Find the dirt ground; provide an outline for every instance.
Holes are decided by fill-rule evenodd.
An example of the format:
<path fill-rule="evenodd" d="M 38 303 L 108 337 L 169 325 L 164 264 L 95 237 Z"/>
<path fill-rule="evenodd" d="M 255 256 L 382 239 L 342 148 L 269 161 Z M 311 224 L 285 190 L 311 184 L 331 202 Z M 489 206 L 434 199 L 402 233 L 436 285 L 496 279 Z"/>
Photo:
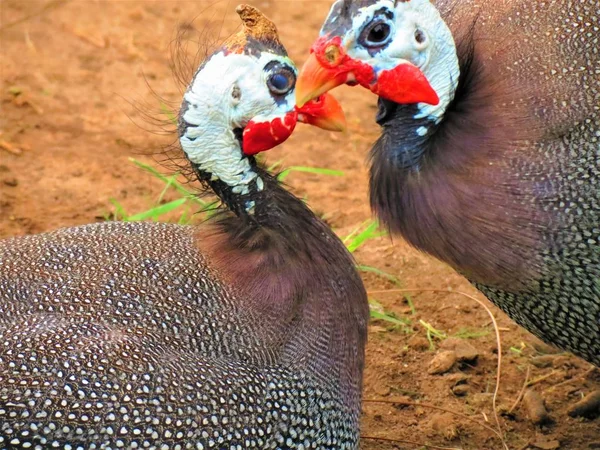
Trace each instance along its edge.
<path fill-rule="evenodd" d="M 204 1 L 76 0 L 59 1 L 0 0 L 0 238 L 98 221 L 111 211 L 110 197 L 118 199 L 129 211 L 144 211 L 161 192 L 163 184 L 135 167 L 127 158 L 159 149 L 170 139 L 159 136 L 130 102 L 147 103 L 154 113 L 160 106 L 145 82 L 162 97 L 178 102 L 181 87 L 173 80 L 168 48 L 178 27 L 204 29 L 208 26 L 225 36 L 238 25 L 233 2 L 222 1 L 214 5 Z M 458 294 L 416 291 L 430 289 L 461 291 L 483 298 L 462 278 L 442 264 L 409 248 L 403 241 L 382 236 L 356 252 L 358 261 L 394 274 L 413 292 L 414 315 L 403 293 L 372 293 L 385 309 L 411 321 L 409 328 L 394 328 L 379 320 L 371 323 L 366 367 L 362 449 L 503 449 L 493 416 L 492 400 L 496 379 L 497 351 L 494 331 L 486 311 L 472 300 Z M 497 403 L 502 434 L 510 450 L 541 449 L 600 449 L 600 418 L 571 418 L 567 412 L 582 397 L 600 387 L 600 373 L 583 361 L 548 348 L 510 321 L 504 314 L 492 307 L 500 328 L 503 366 Z M 294 173 L 288 180 L 298 195 L 306 195 L 313 209 L 326 215 L 332 226 L 343 236 L 368 219 L 366 155 L 379 130 L 374 123 L 375 99 L 363 90 L 344 87 L 335 92 L 348 113 L 349 133 L 332 134 L 301 127 L 285 145 L 268 153 L 269 162 L 285 158 L 285 165 L 325 167 L 345 171 L 343 178 Z M 331 1 L 253 1 L 278 24 L 282 38 L 291 56 L 300 64 L 329 7 Z M 516 403 L 526 381 L 544 399 L 551 420 L 541 426 L 533 425 L 523 401 Z M 432 359 L 455 344 L 468 356 L 445 373 L 434 375 L 428 373 Z M 473 336 L 467 340 L 434 341 L 435 349 L 430 349 L 426 331 L 426 324 L 451 336 L 469 331 Z M 397 287 L 374 275 L 364 276 L 368 291 L 388 290 Z"/>

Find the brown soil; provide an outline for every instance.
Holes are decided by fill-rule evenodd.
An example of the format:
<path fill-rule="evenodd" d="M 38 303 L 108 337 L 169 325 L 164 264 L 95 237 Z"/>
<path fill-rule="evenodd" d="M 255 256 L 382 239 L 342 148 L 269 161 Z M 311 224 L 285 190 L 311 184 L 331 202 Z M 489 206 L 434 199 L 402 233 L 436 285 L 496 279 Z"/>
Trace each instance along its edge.
<path fill-rule="evenodd" d="M 145 79 L 160 96 L 177 101 L 181 89 L 171 76 L 168 47 L 178 26 L 191 22 L 199 31 L 211 24 L 217 31 L 223 21 L 223 37 L 240 23 L 233 12 L 235 3 L 223 1 L 203 12 L 210 3 L 198 1 L 150 1 L 130 0 L 46 1 L 0 0 L 0 237 L 41 232 L 55 228 L 99 221 L 111 208 L 109 198 L 119 199 L 129 211 L 147 210 L 162 189 L 161 182 L 144 173 L 127 160 L 141 149 L 148 151 L 161 148 L 166 140 L 139 127 L 151 128 L 129 101 L 144 101 L 158 110 L 158 102 L 149 92 Z M 401 239 L 378 238 L 357 252 L 359 262 L 390 272 L 415 291 L 412 297 L 417 314 L 412 315 L 403 293 L 372 294 L 386 309 L 411 320 L 410 330 L 392 329 L 386 322 L 373 321 L 370 329 L 366 374 L 362 449 L 402 448 L 407 449 L 427 448 L 502 449 L 502 443 L 485 425 L 495 429 L 492 406 L 497 360 L 495 338 L 487 312 L 473 301 L 458 294 L 419 292 L 415 289 L 449 289 L 483 297 L 448 267 L 408 247 Z M 600 387 L 600 373 L 573 356 L 557 354 L 511 322 L 505 315 L 492 307 L 501 329 L 503 370 L 497 403 L 503 434 L 509 449 L 600 449 L 600 418 L 572 419 L 566 412 L 584 395 Z M 367 201 L 366 154 L 379 131 L 373 121 L 375 99 L 361 89 L 341 88 L 336 95 L 345 106 L 351 129 L 346 135 L 330 134 L 302 127 L 286 144 L 267 155 L 271 162 L 285 157 L 285 164 L 334 168 L 345 171 L 345 177 L 329 177 L 296 173 L 288 179 L 299 195 L 306 195 L 315 211 L 323 212 L 342 236 L 370 217 Z M 331 1 L 275 1 L 257 0 L 253 2 L 278 24 L 282 40 L 293 58 L 301 63 Z M 487 335 L 469 340 L 479 357 L 474 361 L 455 364 L 447 373 L 429 375 L 428 366 L 443 344 L 436 340 L 436 350 L 430 350 L 422 321 L 452 336 L 464 328 L 489 331 Z M 524 384 L 528 370 L 531 387 L 544 398 L 551 421 L 540 426 L 531 423 L 522 401 L 509 413 Z M 384 290 L 396 287 L 370 274 L 364 277 L 369 290 Z M 444 408 L 447 412 L 425 406 L 382 404 L 373 400 L 416 402 Z M 372 439 L 378 437 L 416 442 L 394 443 Z"/>

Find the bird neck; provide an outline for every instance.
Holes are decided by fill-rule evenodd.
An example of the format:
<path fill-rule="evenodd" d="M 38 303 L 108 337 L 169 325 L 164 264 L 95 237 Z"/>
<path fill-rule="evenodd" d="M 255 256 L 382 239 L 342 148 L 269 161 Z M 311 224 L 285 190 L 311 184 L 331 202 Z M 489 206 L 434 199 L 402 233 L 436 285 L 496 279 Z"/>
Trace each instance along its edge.
<path fill-rule="evenodd" d="M 418 111 L 415 115 L 416 119 L 428 118 L 437 124 L 442 120 L 447 109 L 456 94 L 461 74 L 461 70 L 456 46 L 452 32 L 436 10 L 434 16 L 436 20 L 430 25 L 432 44 L 430 53 L 425 61 L 419 67 L 438 96 L 440 102 L 436 105 L 430 105 L 422 102 L 417 105 Z M 427 8 L 435 8 L 430 2 L 426 0 Z"/>
<path fill-rule="evenodd" d="M 386 226 L 393 232 L 404 234 L 404 223 L 415 208 L 421 210 L 426 208 L 426 204 L 406 205 L 407 194 L 418 190 L 424 179 L 436 171 L 432 170 L 440 160 L 435 149 L 436 135 L 444 126 L 429 117 L 416 117 L 419 112 L 419 105 L 400 105 L 380 98 L 377 122 L 382 126 L 382 133 L 372 149 L 370 156 L 370 201 L 372 209 Z"/>
<path fill-rule="evenodd" d="M 324 222 L 313 214 L 305 203 L 285 190 L 276 179 L 260 168 L 253 167 L 264 182 L 263 190 L 252 194 L 253 214 L 234 214 L 226 212 L 211 219 L 207 225 L 199 228 L 197 245 L 219 275 L 240 299 L 239 309 L 256 318 L 256 327 L 263 330 L 263 346 L 276 354 L 277 363 L 308 373 L 318 378 L 334 392 L 353 410 L 359 409 L 368 309 L 366 293 L 352 257 L 339 239 Z"/>
<path fill-rule="evenodd" d="M 428 144 L 437 127 L 436 119 L 429 116 L 423 117 L 419 105 L 401 105 L 379 98 L 379 108 L 376 120 L 382 127 L 382 134 L 373 151 L 372 158 L 377 160 L 383 158 L 387 164 L 400 172 L 419 172 L 426 156 Z"/>

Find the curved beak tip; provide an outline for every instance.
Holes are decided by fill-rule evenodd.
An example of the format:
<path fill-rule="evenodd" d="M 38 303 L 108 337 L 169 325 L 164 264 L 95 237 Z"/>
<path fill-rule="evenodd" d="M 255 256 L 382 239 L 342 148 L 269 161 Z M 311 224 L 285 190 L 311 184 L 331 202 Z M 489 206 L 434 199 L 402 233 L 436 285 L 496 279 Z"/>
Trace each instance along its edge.
<path fill-rule="evenodd" d="M 344 131 L 347 129 L 345 115 L 341 106 L 334 97 L 329 94 L 322 94 L 317 99 L 307 101 L 302 108 L 297 108 L 299 121 L 327 130 L 337 132 Z"/>
<path fill-rule="evenodd" d="M 311 53 L 301 70 L 296 85 L 296 101 L 299 108 L 303 107 L 307 102 L 336 87 L 342 84 L 346 81 L 346 74 L 339 70 L 323 67 L 319 61 L 315 53 Z"/>

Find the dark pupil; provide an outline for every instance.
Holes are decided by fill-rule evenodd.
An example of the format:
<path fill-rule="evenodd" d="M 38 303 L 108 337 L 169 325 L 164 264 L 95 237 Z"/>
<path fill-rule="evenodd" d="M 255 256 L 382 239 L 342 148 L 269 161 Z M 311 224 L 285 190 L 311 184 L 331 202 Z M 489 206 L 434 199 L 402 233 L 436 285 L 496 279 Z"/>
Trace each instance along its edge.
<path fill-rule="evenodd" d="M 378 43 L 382 42 L 388 37 L 390 29 L 387 24 L 379 23 L 372 28 L 369 33 L 368 38 L 369 42 Z"/>
<path fill-rule="evenodd" d="M 283 91 L 287 89 L 289 84 L 289 80 L 287 76 L 283 74 L 279 73 L 272 75 L 271 80 L 270 79 L 271 84 L 276 90 Z"/>

